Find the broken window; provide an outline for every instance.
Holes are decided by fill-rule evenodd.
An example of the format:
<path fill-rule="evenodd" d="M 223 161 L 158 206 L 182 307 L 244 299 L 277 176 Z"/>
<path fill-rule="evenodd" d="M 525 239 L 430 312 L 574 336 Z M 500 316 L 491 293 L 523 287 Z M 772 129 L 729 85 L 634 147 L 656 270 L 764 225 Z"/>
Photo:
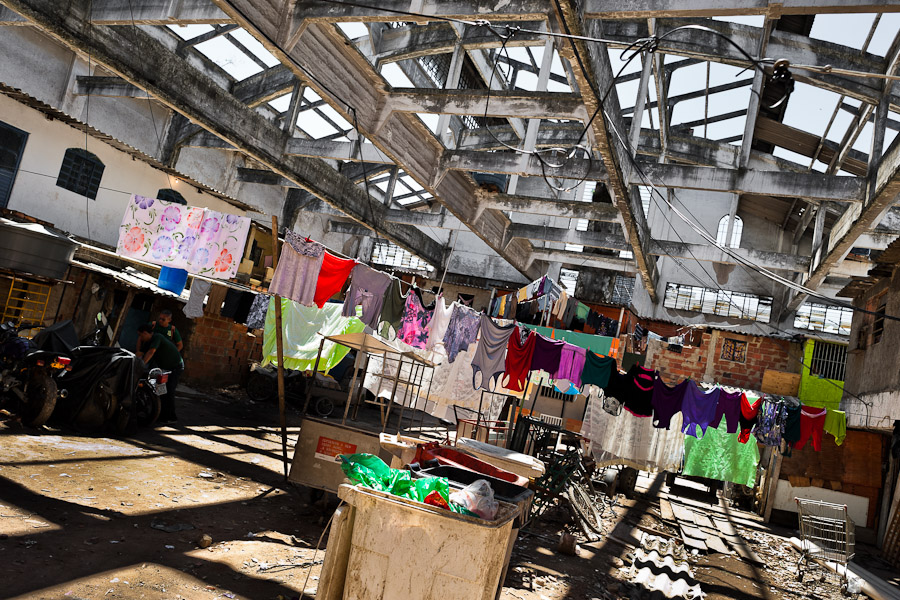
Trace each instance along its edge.
<path fill-rule="evenodd" d="M 58 186 L 91 199 L 96 199 L 105 166 L 96 155 L 80 148 L 70 148 L 66 150 L 56 184 Z"/>
<path fill-rule="evenodd" d="M 852 322 L 853 310 L 845 307 L 832 306 L 816 303 L 804 303 L 797 311 L 794 321 L 794 327 L 798 329 L 804 329 L 849 336 Z"/>
<path fill-rule="evenodd" d="M 666 289 L 664 307 L 679 310 L 685 310 L 729 317 L 734 317 L 768 323 L 771 317 L 772 297 L 736 292 L 732 292 L 682 284 L 668 283 Z"/>
<path fill-rule="evenodd" d="M 167 188 L 158 190 L 156 197 L 160 200 L 183 205 L 187 205 L 187 201 L 180 193 L 175 190 Z"/>

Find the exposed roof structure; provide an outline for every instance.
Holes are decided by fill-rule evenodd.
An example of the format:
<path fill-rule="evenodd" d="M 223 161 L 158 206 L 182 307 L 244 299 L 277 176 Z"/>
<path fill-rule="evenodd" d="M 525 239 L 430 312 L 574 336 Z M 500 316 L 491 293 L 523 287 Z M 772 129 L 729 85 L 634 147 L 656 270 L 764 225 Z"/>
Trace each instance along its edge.
<path fill-rule="evenodd" d="M 721 0 L 700 3 L 591 0 L 438 1 L 434 0 L 183 0 L 176 2 L 149 0 L 0 0 L 0 24 L 36 27 L 102 67 L 102 72 L 75 78 L 76 93 L 128 98 L 149 96 L 172 111 L 156 161 L 170 165 L 180 148 L 225 148 L 244 154 L 256 167 L 238 170 L 240 180 L 288 188 L 285 214 L 314 211 L 329 221 L 329 231 L 356 233 L 369 229 L 435 267 L 490 278 L 507 271 L 529 280 L 547 272 L 549 265 L 636 275 L 653 303 L 660 303 L 658 257 L 767 269 L 792 282 L 794 290 L 783 306 L 794 311 L 804 299 L 803 289 L 818 290 L 855 246 L 882 249 L 900 233 L 890 212 L 900 192 L 900 79 L 900 2 L 871 3 L 855 0 L 770 2 Z M 731 214 L 754 215 L 787 234 L 788 246 L 762 252 L 752 244 L 733 249 L 652 236 L 646 210 L 653 203 L 674 219 L 679 204 L 687 221 L 704 206 L 679 199 L 697 191 L 731 195 Z M 496 265 L 467 265 L 451 250 L 461 241 L 490 248 Z"/>

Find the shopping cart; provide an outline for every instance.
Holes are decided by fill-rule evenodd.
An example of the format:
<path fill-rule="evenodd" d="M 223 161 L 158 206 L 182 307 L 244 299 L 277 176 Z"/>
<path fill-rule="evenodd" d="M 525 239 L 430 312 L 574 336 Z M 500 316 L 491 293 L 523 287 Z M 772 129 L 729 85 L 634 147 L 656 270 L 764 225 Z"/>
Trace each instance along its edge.
<path fill-rule="evenodd" d="M 801 539 L 801 555 L 797 567 L 797 580 L 802 581 L 805 570 L 812 561 L 822 560 L 837 563 L 844 567 L 841 582 L 841 592 L 847 594 L 848 573 L 847 565 L 854 555 L 855 549 L 855 526 L 848 514 L 848 505 L 830 503 L 808 499 L 794 498 L 798 505 Z"/>

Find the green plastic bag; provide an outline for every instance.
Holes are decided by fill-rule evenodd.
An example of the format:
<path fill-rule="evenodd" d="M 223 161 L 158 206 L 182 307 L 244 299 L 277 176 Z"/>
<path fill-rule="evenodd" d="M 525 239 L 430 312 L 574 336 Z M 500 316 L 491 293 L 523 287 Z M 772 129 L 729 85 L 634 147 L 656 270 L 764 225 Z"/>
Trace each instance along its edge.
<path fill-rule="evenodd" d="M 355 484 L 385 492 L 398 496 L 424 503 L 426 496 L 433 491 L 437 491 L 448 504 L 452 512 L 472 516 L 478 516 L 463 507 L 449 501 L 450 490 L 448 479 L 441 477 L 429 477 L 418 479 L 413 479 L 409 471 L 391 468 L 377 456 L 365 453 L 360 453 L 349 455 L 339 455 L 343 472 Z"/>

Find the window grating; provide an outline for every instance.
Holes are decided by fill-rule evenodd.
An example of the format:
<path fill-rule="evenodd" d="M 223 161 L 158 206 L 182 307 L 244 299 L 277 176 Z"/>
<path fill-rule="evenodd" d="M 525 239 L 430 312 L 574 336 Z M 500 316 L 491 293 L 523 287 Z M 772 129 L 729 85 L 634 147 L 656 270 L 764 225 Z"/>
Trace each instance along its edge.
<path fill-rule="evenodd" d="M 373 255 L 372 262 L 376 264 L 426 271 L 431 270 L 428 263 L 413 255 L 406 250 L 392 243 L 382 240 L 377 242 L 373 250 Z"/>
<path fill-rule="evenodd" d="M 105 167 L 96 155 L 79 148 L 70 148 L 66 151 L 56 184 L 58 186 L 91 199 L 96 199 L 97 194 Z"/>
<path fill-rule="evenodd" d="M 795 316 L 794 323 L 795 328 L 848 336 L 850 335 L 853 312 L 851 308 L 832 306 L 815 303 L 804 303 L 798 310 Z"/>
<path fill-rule="evenodd" d="M 419 63 L 425 70 L 429 77 L 438 88 L 443 88 L 446 83 L 449 71 L 452 54 L 438 54 L 436 55 L 427 55 L 419 58 Z"/>
<path fill-rule="evenodd" d="M 615 281 L 611 302 L 614 304 L 626 305 L 630 303 L 632 298 L 635 284 L 635 278 L 617 275 Z"/>
<path fill-rule="evenodd" d="M 811 374 L 817 376 L 827 379 L 838 381 L 844 381 L 847 355 L 847 346 L 845 345 L 818 341 L 814 341 L 813 353 L 809 367 Z"/>
<path fill-rule="evenodd" d="M 737 292 L 731 292 L 681 284 L 669 283 L 666 287 L 664 307 L 679 310 L 685 310 L 728 317 L 732 317 L 768 323 L 771 317 L 772 303 L 772 297 L 761 296 Z"/>
<path fill-rule="evenodd" d="M 730 244 L 726 244 L 729 222 L 729 216 L 725 215 L 720 219 L 718 227 L 716 240 L 718 245 L 734 248 L 740 247 L 743 226 L 742 219 L 738 216 L 735 217 Z"/>

